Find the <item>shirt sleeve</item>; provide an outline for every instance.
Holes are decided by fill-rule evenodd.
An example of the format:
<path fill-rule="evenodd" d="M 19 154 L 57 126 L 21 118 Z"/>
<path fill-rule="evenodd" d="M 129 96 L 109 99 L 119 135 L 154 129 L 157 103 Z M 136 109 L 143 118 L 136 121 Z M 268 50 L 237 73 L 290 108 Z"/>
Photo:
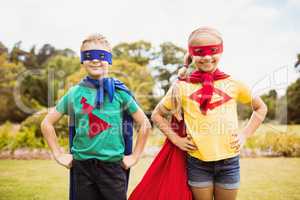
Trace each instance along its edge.
<path fill-rule="evenodd" d="M 250 104 L 252 99 L 252 96 L 250 88 L 242 82 L 241 81 L 237 81 L 237 101 L 243 104 Z"/>
<path fill-rule="evenodd" d="M 65 114 L 69 115 L 71 110 L 71 104 L 72 106 L 71 101 L 71 89 L 69 89 L 65 95 L 59 99 L 58 104 L 57 102 L 55 109 L 56 107 L 56 111 L 60 112 L 61 114 Z"/>
<path fill-rule="evenodd" d="M 169 89 L 166 94 L 161 100 L 159 103 L 159 105 L 161 105 L 165 108 L 170 111 L 172 111 L 176 109 L 174 106 L 175 106 L 172 99 L 173 95 L 177 94 L 178 96 L 179 94 L 179 86 L 177 82 L 173 84 Z M 177 92 L 174 91 L 176 90 Z"/>
<path fill-rule="evenodd" d="M 136 112 L 137 111 L 139 107 L 135 100 L 131 95 L 124 91 L 120 91 L 120 94 L 123 101 L 123 105 L 125 109 L 126 110 L 131 114 Z"/>

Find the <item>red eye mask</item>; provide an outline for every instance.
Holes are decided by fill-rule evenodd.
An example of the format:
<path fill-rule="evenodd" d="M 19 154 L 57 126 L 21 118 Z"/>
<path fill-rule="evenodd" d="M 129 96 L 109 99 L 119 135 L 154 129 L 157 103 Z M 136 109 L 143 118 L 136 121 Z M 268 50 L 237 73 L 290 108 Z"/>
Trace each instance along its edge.
<path fill-rule="evenodd" d="M 189 54 L 193 56 L 203 56 L 210 55 L 210 56 L 224 52 L 223 51 L 223 45 L 222 43 L 217 45 L 200 46 L 189 46 Z"/>

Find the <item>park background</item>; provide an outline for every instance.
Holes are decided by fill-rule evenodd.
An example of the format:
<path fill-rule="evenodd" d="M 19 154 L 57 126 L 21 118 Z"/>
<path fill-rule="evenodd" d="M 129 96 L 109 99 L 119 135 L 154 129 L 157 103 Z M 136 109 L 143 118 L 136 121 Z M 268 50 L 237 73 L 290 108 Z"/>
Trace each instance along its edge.
<path fill-rule="evenodd" d="M 300 74 L 300 42 L 299 38 L 300 0 L 264 0 L 178 1 L 159 0 L 147 1 L 104 1 L 88 0 L 83 2 L 66 0 L 42 1 L 32 0 L 24 1 L 10 0 L 1 3 L 0 63 L 0 200 L 54 200 L 67 199 L 68 191 L 68 170 L 58 165 L 52 160 L 47 146 L 42 138 L 40 123 L 48 108 L 54 105 L 69 87 L 77 83 L 84 75 L 84 70 L 80 67 L 79 56 L 80 44 L 84 37 L 91 33 L 100 33 L 106 36 L 113 46 L 113 64 L 110 69 L 111 75 L 120 79 L 133 91 L 139 103 L 148 116 L 172 83 L 176 78 L 177 71 L 182 65 L 183 56 L 186 51 L 186 41 L 190 32 L 200 26 L 212 26 L 220 30 L 223 35 L 225 48 L 220 65 L 221 70 L 246 83 L 255 95 L 260 95 L 266 103 L 269 109 L 265 122 L 247 142 L 242 152 L 241 167 L 241 188 L 238 199 L 279 200 L 293 200 L 300 199 Z M 129 190 L 129 194 L 143 175 L 164 141 L 164 136 L 154 127 L 141 160 L 132 170 Z M 67 120 L 65 116 L 56 126 L 59 141 L 65 151 L 68 151 Z M 240 128 L 245 124 L 251 113 L 251 109 L 238 104 Z"/>

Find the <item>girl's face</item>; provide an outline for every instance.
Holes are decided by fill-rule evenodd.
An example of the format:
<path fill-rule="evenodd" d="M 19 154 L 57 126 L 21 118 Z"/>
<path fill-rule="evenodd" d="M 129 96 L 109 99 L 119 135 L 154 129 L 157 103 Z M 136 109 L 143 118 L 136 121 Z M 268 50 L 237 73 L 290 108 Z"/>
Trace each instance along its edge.
<path fill-rule="evenodd" d="M 214 72 L 216 69 L 220 60 L 221 54 L 223 53 L 216 53 L 218 54 L 200 56 L 198 55 L 191 55 L 192 59 L 192 61 L 197 69 L 197 70 L 207 72 Z M 205 46 L 218 45 L 222 43 L 222 41 L 217 37 L 209 34 L 205 34 L 204 33 L 197 35 L 189 41 L 189 46 Z M 211 49 L 212 52 L 216 50 L 215 49 Z"/>

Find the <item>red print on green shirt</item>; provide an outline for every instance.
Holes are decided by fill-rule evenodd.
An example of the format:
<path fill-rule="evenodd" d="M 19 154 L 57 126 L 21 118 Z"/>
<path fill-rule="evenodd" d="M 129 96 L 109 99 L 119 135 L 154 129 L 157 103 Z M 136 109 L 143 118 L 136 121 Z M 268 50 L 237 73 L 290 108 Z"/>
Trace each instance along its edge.
<path fill-rule="evenodd" d="M 84 97 L 83 96 L 80 103 L 82 104 L 82 111 L 84 114 L 88 114 L 89 124 L 89 134 L 88 134 L 90 138 L 92 138 L 97 135 L 104 131 L 105 130 L 111 127 L 112 126 L 92 113 L 92 111 L 94 108 L 94 107 L 90 105 L 86 102 L 88 100 Z"/>

